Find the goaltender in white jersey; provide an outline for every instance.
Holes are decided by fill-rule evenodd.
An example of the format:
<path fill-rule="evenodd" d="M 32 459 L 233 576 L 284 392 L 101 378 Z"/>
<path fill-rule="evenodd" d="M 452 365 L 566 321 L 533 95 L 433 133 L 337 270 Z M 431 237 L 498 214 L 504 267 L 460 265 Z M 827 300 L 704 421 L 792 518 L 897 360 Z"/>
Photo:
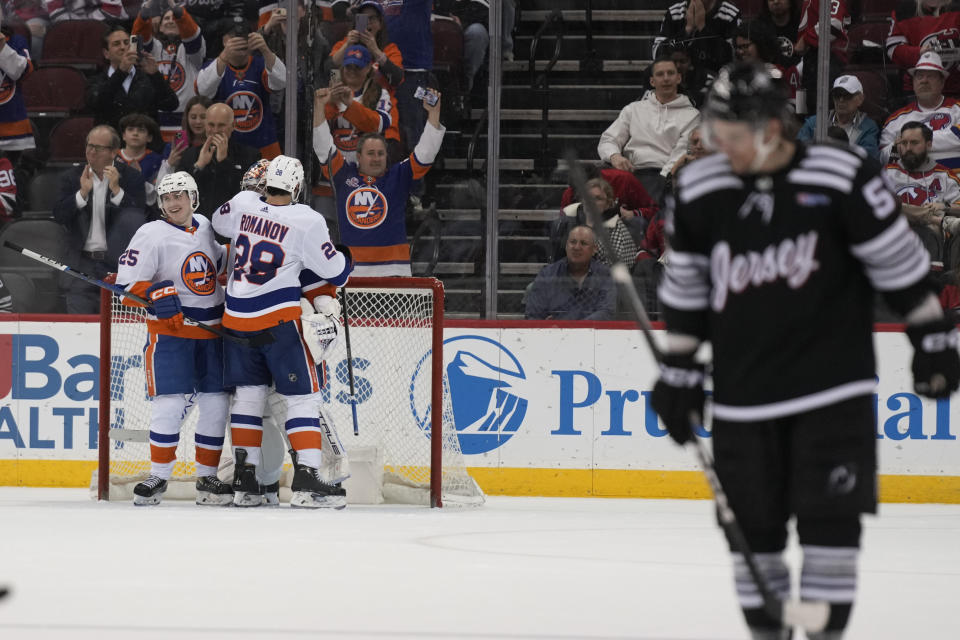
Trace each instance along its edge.
<path fill-rule="evenodd" d="M 208 219 L 194 214 L 199 202 L 198 188 L 192 177 L 183 171 L 166 176 L 157 187 L 159 206 L 165 219 L 143 224 L 120 257 L 117 284 L 150 301 L 147 311 L 148 342 L 144 351 L 144 367 L 152 411 L 150 428 L 151 476 L 134 488 L 134 503 L 140 505 L 160 503 L 175 462 L 181 420 L 190 394 L 196 393 L 199 417 L 195 436 L 198 504 L 227 505 L 234 499 L 231 488 L 218 480 L 216 474 L 224 439 L 229 400 L 223 386 L 222 340 L 208 331 L 184 323 L 184 315 L 212 326 L 219 326 L 224 306 L 224 292 L 217 279 L 225 258 L 223 247 L 217 243 Z"/>

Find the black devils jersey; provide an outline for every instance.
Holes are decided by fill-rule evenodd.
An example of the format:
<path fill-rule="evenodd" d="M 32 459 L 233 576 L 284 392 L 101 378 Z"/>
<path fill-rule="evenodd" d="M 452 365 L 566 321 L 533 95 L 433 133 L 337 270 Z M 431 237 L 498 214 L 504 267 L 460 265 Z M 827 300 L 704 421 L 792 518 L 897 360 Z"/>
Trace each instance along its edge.
<path fill-rule="evenodd" d="M 668 216 L 666 227 L 671 249 L 659 293 L 668 330 L 710 340 L 713 350 L 714 416 L 727 421 L 757 421 L 795 414 L 874 391 L 875 363 L 872 341 L 873 291 L 894 292 L 919 284 L 929 272 L 929 256 L 899 211 L 899 204 L 883 180 L 879 164 L 859 150 L 820 144 L 808 146 L 798 144 L 790 164 L 775 173 L 755 176 L 736 175 L 722 153 L 694 162 L 680 173 L 675 208 Z"/>

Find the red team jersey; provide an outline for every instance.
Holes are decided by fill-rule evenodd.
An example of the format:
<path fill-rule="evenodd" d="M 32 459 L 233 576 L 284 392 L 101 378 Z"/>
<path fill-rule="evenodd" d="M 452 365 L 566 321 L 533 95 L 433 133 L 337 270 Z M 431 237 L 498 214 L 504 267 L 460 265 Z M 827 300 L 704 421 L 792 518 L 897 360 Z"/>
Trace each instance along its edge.
<path fill-rule="evenodd" d="M 936 16 L 918 16 L 893 23 L 886 44 L 887 54 L 894 63 L 905 70 L 915 66 L 921 54 L 921 48 L 928 45 L 940 55 L 945 69 L 949 72 L 943 92 L 948 95 L 960 95 L 960 31 L 960 12 L 955 11 Z M 912 79 L 908 74 L 904 74 L 904 90 L 912 94 Z"/>

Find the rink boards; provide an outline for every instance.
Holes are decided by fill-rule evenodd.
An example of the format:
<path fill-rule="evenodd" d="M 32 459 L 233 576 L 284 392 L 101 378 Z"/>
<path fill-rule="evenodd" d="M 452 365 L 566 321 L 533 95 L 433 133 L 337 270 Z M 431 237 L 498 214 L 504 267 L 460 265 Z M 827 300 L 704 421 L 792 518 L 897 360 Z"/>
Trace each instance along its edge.
<path fill-rule="evenodd" d="M 488 494 L 512 495 L 706 498 L 708 490 L 689 453 L 673 444 L 646 402 L 657 373 L 645 344 L 630 324 L 550 323 L 451 321 L 445 331 L 444 364 L 452 414 L 469 471 Z M 95 464 L 98 411 L 99 326 L 94 321 L 60 321 L 63 317 L 11 316 L 0 324 L 0 485 L 45 486 L 87 486 Z M 877 408 L 876 430 L 881 470 L 881 501 L 960 503 L 960 397 L 936 402 L 921 399 L 912 392 L 909 364 L 912 349 L 897 327 L 879 327 L 874 337 L 880 366 L 874 401 Z M 361 427 L 373 396 L 383 384 L 422 385 L 422 356 L 415 355 L 406 366 L 409 376 L 384 380 L 377 378 L 377 354 L 365 351 L 361 335 L 354 335 L 353 354 L 368 393 L 357 409 Z M 347 381 L 332 375 L 330 401 L 339 402 Z M 420 420 L 427 410 L 411 401 L 407 408 Z M 340 432 L 347 438 L 350 426 L 341 424 Z"/>

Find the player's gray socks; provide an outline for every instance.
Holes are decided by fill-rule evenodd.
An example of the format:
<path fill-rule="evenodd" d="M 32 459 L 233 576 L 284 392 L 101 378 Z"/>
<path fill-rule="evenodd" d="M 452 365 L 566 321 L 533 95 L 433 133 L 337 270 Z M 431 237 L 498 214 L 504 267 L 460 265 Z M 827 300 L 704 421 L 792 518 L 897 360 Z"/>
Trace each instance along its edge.
<path fill-rule="evenodd" d="M 803 553 L 803 560 L 800 595 L 802 600 L 823 601 L 830 603 L 830 617 L 825 631 L 818 635 L 807 635 L 813 640 L 836 640 L 840 638 L 849 618 L 856 593 L 858 548 L 854 547 L 838 547 L 811 545 L 802 545 Z"/>

